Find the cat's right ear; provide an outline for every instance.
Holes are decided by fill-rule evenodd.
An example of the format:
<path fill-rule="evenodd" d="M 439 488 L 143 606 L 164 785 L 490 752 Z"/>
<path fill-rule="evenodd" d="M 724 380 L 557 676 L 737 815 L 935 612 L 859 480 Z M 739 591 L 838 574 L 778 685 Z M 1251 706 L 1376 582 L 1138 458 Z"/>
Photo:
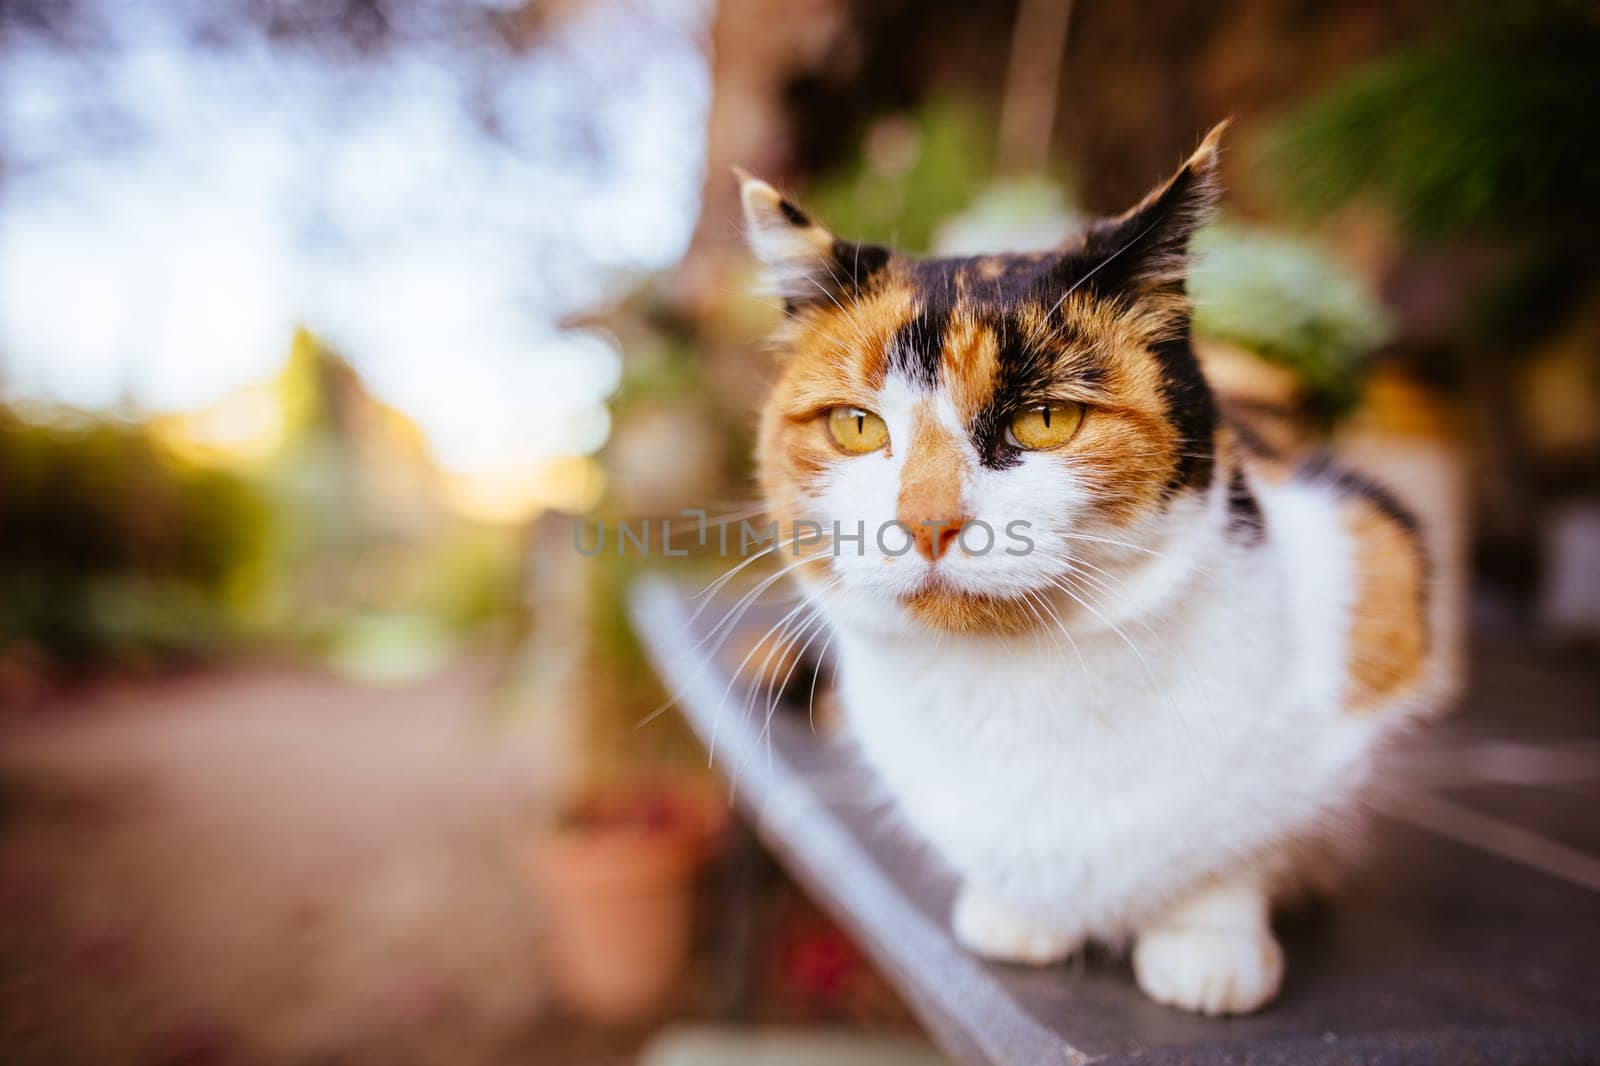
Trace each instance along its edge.
<path fill-rule="evenodd" d="M 767 267 L 775 290 L 791 311 L 817 304 L 831 303 L 842 304 L 858 295 L 889 260 L 887 248 L 841 241 L 769 184 L 736 167 L 732 170 L 740 184 L 748 244 Z"/>

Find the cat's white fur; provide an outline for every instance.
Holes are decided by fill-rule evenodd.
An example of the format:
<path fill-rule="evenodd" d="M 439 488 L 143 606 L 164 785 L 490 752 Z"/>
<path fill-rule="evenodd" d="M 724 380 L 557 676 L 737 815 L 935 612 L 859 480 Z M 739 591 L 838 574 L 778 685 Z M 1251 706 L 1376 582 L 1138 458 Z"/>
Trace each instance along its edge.
<path fill-rule="evenodd" d="M 1355 714 L 1346 709 L 1353 551 L 1333 488 L 1304 481 L 1251 481 L 1265 519 L 1266 537 L 1251 546 L 1229 535 L 1225 477 L 1134 529 L 1107 526 L 1068 454 L 1024 453 L 1020 466 L 998 471 L 981 466 L 948 396 L 889 375 L 875 406 L 894 440 L 910 441 L 913 415 L 932 413 L 963 448 L 963 511 L 995 528 L 996 545 L 980 558 L 953 547 L 939 562 L 882 551 L 874 530 L 894 520 L 906 456 L 901 448 L 841 459 L 823 476 L 804 517 L 868 532 L 862 543 L 843 542 L 826 578 L 813 566 L 802 584 L 832 626 L 846 730 L 894 798 L 901 816 L 962 878 L 953 929 L 966 946 L 989 957 L 1037 963 L 1059 960 L 1089 940 L 1132 945 L 1137 980 L 1158 1001 L 1211 1013 L 1251 1011 L 1276 994 L 1284 962 L 1269 926 L 1270 903 L 1305 842 L 1325 840 L 1349 823 L 1381 740 L 1443 690 L 1436 683 L 1413 689 L 1405 704 Z M 1026 595 L 1048 625 L 1021 636 L 963 636 L 926 629 L 900 605 L 935 570 L 957 588 L 994 595 Z M 1007 523 L 1027 520 L 1032 552 L 1008 555 Z"/>

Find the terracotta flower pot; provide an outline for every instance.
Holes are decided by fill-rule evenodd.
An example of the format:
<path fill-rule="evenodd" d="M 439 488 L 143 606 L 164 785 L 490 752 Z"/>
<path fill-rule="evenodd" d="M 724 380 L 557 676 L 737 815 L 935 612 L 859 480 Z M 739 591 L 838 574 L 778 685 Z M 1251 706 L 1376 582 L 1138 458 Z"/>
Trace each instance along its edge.
<path fill-rule="evenodd" d="M 671 1005 L 688 965 L 692 947 L 695 876 L 720 841 L 727 810 L 709 790 L 676 782 L 649 782 L 593 794 L 575 807 L 572 816 L 533 846 L 530 858 L 533 877 L 551 920 L 558 989 L 568 1006 L 588 1019 L 609 1024 L 628 1024 L 650 1020 Z"/>

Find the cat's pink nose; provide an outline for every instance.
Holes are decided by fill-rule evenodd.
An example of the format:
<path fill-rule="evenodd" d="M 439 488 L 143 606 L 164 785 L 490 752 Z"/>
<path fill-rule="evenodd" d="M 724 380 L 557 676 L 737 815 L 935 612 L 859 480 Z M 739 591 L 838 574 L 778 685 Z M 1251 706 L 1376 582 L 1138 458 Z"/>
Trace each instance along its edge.
<path fill-rule="evenodd" d="M 931 562 L 935 562 L 944 555 L 951 545 L 955 543 L 968 519 L 960 518 L 919 520 L 911 524 L 914 544 L 919 555 Z"/>

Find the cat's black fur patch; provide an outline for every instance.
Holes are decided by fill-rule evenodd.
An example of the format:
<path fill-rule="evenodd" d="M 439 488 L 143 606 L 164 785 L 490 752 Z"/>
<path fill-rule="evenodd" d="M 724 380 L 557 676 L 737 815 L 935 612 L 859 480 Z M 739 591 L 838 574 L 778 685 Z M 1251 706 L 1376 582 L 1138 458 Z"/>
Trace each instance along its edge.
<path fill-rule="evenodd" d="M 958 258 L 940 258 L 912 261 L 911 268 L 913 288 L 920 306 L 939 312 L 947 313 L 954 310 L 961 297 L 961 286 L 958 282 L 964 275 L 963 267 L 966 261 Z"/>
<path fill-rule="evenodd" d="M 1173 474 L 1167 486 L 1168 494 L 1184 489 L 1206 489 L 1213 477 L 1215 437 L 1219 416 L 1214 397 L 1191 347 L 1186 323 L 1180 335 L 1158 344 L 1152 350 L 1163 368 L 1162 393 L 1169 420 L 1178 432 L 1178 454 Z"/>
<path fill-rule="evenodd" d="M 1113 299 L 1136 291 L 1177 290 L 1187 276 L 1187 248 L 1192 234 L 1212 215 L 1219 193 L 1213 170 L 1184 166 L 1155 197 L 1119 218 L 1097 220 L 1087 228 L 1076 264 L 1082 269 L 1072 284 L 1082 284 L 1091 292 Z"/>
<path fill-rule="evenodd" d="M 1266 441 L 1248 420 L 1248 407 L 1235 402 L 1228 405 L 1228 409 L 1222 412 L 1222 419 L 1233 433 L 1239 445 L 1246 451 L 1259 458 L 1270 460 L 1278 460 L 1282 458 L 1277 448 Z"/>
<path fill-rule="evenodd" d="M 916 297 L 922 306 L 953 309 L 958 306 L 981 315 L 1002 313 L 1024 304 L 1038 303 L 1056 288 L 1054 276 L 1060 259 L 1056 253 L 1028 253 L 939 258 L 909 261 L 909 273 Z"/>
<path fill-rule="evenodd" d="M 944 338 L 951 312 L 949 305 L 922 304 L 896 332 L 889 347 L 890 365 L 915 385 L 931 389 L 937 384 L 943 351 Z"/>
<path fill-rule="evenodd" d="M 821 267 L 808 273 L 811 289 L 785 297 L 785 309 L 791 313 L 810 308 L 824 308 L 841 306 L 869 291 L 890 262 L 892 253 L 886 247 L 834 239 L 829 257 L 822 261 Z M 800 209 L 787 205 L 798 214 Z"/>
<path fill-rule="evenodd" d="M 1293 475 L 1295 479 L 1330 485 L 1344 498 L 1358 498 L 1366 501 L 1387 518 L 1399 525 L 1414 539 L 1420 531 L 1420 523 L 1414 514 L 1400 503 L 1386 487 L 1338 463 L 1330 453 L 1320 452 L 1309 457 L 1297 467 Z"/>
<path fill-rule="evenodd" d="M 1230 475 L 1228 487 L 1228 531 L 1235 541 L 1246 546 L 1252 546 L 1261 542 L 1265 535 L 1265 521 L 1257 499 L 1250 488 L 1240 467 L 1235 466 Z"/>
<path fill-rule="evenodd" d="M 787 199 L 780 199 L 778 206 L 783 215 L 791 224 L 797 227 L 808 227 L 811 223 L 809 217 L 797 206 Z"/>
<path fill-rule="evenodd" d="M 1421 525 L 1416 515 L 1399 501 L 1388 488 L 1355 471 L 1340 465 L 1332 454 L 1319 452 L 1310 456 L 1295 469 L 1292 478 L 1329 486 L 1342 498 L 1363 500 L 1406 532 L 1410 544 L 1417 557 L 1422 576 L 1418 591 L 1418 609 L 1424 619 L 1428 618 L 1433 594 L 1432 577 L 1436 563 L 1421 534 Z M 1433 638 L 1430 626 L 1424 630 L 1430 644 Z"/>
<path fill-rule="evenodd" d="M 865 291 L 883 273 L 891 258 L 891 251 L 883 246 L 863 243 L 835 240 L 832 247 L 832 256 L 838 277 L 858 292 Z"/>

